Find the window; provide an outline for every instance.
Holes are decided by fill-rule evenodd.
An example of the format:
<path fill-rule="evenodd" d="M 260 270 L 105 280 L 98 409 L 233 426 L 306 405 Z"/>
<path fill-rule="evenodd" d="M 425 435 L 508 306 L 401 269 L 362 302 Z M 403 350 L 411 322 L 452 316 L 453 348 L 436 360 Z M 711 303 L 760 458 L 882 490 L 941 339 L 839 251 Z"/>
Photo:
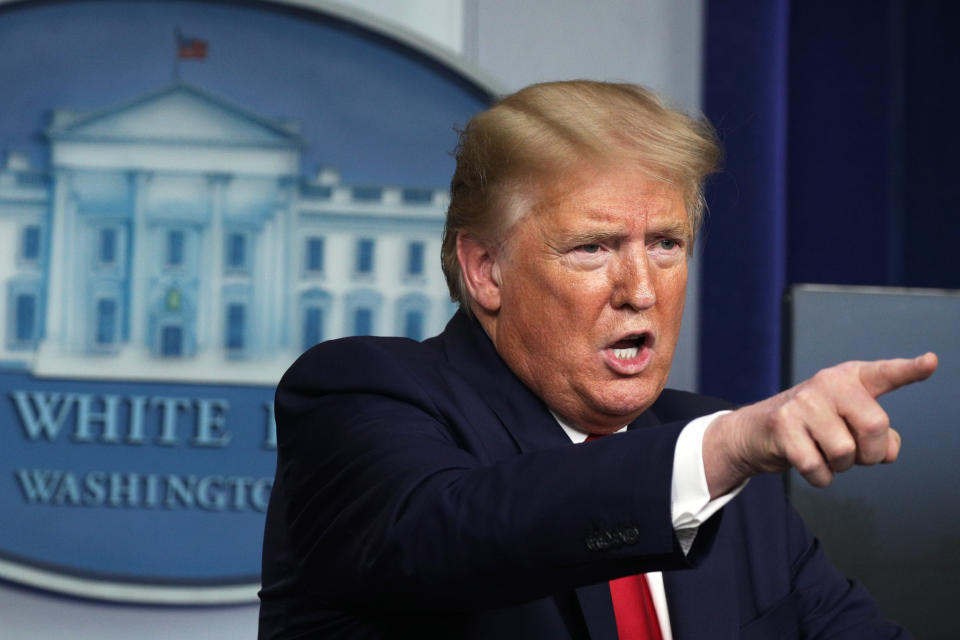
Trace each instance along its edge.
<path fill-rule="evenodd" d="M 303 329 L 303 340 L 302 349 L 305 351 L 323 340 L 324 324 L 324 313 L 322 308 L 318 307 L 309 307 L 304 310 Z"/>
<path fill-rule="evenodd" d="M 345 332 L 352 335 L 375 335 L 381 330 L 379 316 L 382 305 L 382 293 L 372 289 L 360 289 L 347 293 L 344 300 L 344 322 Z"/>
<path fill-rule="evenodd" d="M 161 328 L 160 352 L 163 357 L 176 357 L 182 355 L 183 351 L 183 330 L 181 326 L 175 325 L 166 325 Z"/>
<path fill-rule="evenodd" d="M 371 239 L 359 239 L 357 243 L 356 267 L 355 270 L 357 274 L 369 274 L 373 272 L 374 252 L 374 241 Z"/>
<path fill-rule="evenodd" d="M 16 342 L 20 343 L 33 342 L 36 338 L 35 333 L 37 314 L 37 297 L 32 294 L 20 294 L 15 297 L 15 328 L 14 332 Z"/>
<path fill-rule="evenodd" d="M 117 304 L 115 299 L 107 298 L 102 298 L 97 301 L 96 314 L 96 343 L 99 345 L 109 345 L 116 342 L 117 326 Z"/>
<path fill-rule="evenodd" d="M 325 339 L 332 306 L 332 296 L 326 291 L 319 289 L 313 289 L 301 293 L 299 315 L 301 322 L 299 337 L 301 349 L 305 351 Z M 347 308 L 347 327 L 352 321 L 352 309 L 360 305 L 356 305 Z"/>
<path fill-rule="evenodd" d="M 324 251 L 325 247 L 324 238 L 320 237 L 312 237 L 307 239 L 306 256 L 306 267 L 307 271 L 318 272 L 324 270 Z"/>
<path fill-rule="evenodd" d="M 242 233 L 230 233 L 227 237 L 226 248 L 226 265 L 228 270 L 235 271 L 245 270 L 247 267 L 247 236 Z"/>
<path fill-rule="evenodd" d="M 117 232 L 115 228 L 109 227 L 100 229 L 99 240 L 98 255 L 100 264 L 112 264 L 116 262 L 117 258 Z"/>
<path fill-rule="evenodd" d="M 232 303 L 227 306 L 226 323 L 226 348 L 230 351 L 239 351 L 243 349 L 245 345 L 245 318 L 246 312 L 245 305 L 238 303 Z"/>
<path fill-rule="evenodd" d="M 166 262 L 168 266 L 179 266 L 183 265 L 184 259 L 184 248 L 185 238 L 183 230 L 172 230 L 167 232 L 167 241 Z"/>
<path fill-rule="evenodd" d="M 413 276 L 419 276 L 423 274 L 424 243 L 420 242 L 412 242 L 408 245 L 407 266 L 407 274 Z"/>
<path fill-rule="evenodd" d="M 307 197 L 329 199 L 332 195 L 333 190 L 331 186 L 325 185 L 318 185 L 310 183 L 306 183 L 301 187 L 303 195 Z"/>
<path fill-rule="evenodd" d="M 359 187 L 354 187 L 352 192 L 355 200 L 362 201 L 377 201 L 381 199 L 382 195 L 382 188 L 378 187 L 365 187 L 361 186 Z"/>
<path fill-rule="evenodd" d="M 28 225 L 23 228 L 21 243 L 21 258 L 25 261 L 35 262 L 39 259 L 40 249 L 40 227 L 36 225 Z"/>
<path fill-rule="evenodd" d="M 363 336 L 372 334 L 372 320 L 373 322 L 372 309 L 361 307 L 354 310 L 354 327 L 353 334 Z"/>
<path fill-rule="evenodd" d="M 426 327 L 426 320 L 429 316 L 430 303 L 428 298 L 420 293 L 410 293 L 398 299 L 396 303 L 394 335 L 407 337 L 419 341 L 425 337 Z"/>
<path fill-rule="evenodd" d="M 419 341 L 423 339 L 423 316 L 421 312 L 416 310 L 411 310 L 406 313 L 404 319 L 404 336 Z"/>
<path fill-rule="evenodd" d="M 430 203 L 433 198 L 433 191 L 428 189 L 405 188 L 402 193 L 402 199 L 405 203 L 418 204 Z"/>

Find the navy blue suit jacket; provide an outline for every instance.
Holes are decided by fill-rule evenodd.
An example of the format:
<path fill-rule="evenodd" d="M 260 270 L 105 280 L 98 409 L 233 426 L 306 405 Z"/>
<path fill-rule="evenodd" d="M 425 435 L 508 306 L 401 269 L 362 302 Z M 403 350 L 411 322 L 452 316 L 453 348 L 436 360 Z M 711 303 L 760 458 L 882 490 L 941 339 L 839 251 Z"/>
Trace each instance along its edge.
<path fill-rule="evenodd" d="M 740 495 L 701 527 L 689 555 L 681 553 L 672 527 L 669 502 L 673 455 L 677 435 L 690 419 L 728 406 L 720 401 L 669 389 L 621 435 L 574 447 L 543 404 L 508 369 L 477 322 L 459 312 L 440 336 L 421 343 L 395 338 L 351 338 L 324 343 L 308 351 L 287 372 L 277 390 L 278 469 L 267 518 L 263 560 L 260 638 L 617 638 L 607 580 L 627 574 L 663 570 L 674 638 L 891 638 L 907 636 L 881 618 L 867 592 L 838 574 L 787 502 L 779 476 L 755 476 Z"/>

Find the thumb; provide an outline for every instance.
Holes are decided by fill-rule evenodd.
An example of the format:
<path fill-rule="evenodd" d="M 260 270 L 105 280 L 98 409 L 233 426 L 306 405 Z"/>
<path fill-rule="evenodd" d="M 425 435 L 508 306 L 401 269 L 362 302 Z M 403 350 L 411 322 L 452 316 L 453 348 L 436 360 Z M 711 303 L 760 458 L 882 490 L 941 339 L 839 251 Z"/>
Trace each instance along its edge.
<path fill-rule="evenodd" d="M 860 382 L 869 393 L 875 397 L 887 393 L 905 385 L 927 379 L 934 372 L 938 364 L 938 357 L 933 353 L 929 352 L 912 359 L 903 358 L 872 361 L 863 363 L 859 370 Z"/>

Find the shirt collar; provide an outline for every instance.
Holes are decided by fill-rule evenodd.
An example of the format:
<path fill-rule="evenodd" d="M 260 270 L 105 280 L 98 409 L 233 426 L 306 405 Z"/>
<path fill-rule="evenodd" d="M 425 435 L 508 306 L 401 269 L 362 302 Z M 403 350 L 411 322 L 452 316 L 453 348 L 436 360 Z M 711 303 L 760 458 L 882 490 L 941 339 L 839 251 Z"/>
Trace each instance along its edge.
<path fill-rule="evenodd" d="M 573 444 L 578 444 L 584 442 L 588 438 L 590 434 L 580 431 L 564 422 L 556 413 L 550 410 L 551 414 L 566 434 Z M 613 433 L 621 433 L 626 431 L 628 425 L 625 425 Z"/>

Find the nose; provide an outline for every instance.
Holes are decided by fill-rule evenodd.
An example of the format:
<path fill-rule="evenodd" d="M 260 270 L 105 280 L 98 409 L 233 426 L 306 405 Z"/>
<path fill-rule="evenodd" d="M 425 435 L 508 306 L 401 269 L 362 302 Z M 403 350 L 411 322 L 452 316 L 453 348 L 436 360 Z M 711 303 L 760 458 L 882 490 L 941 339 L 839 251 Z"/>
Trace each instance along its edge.
<path fill-rule="evenodd" d="M 639 311 L 651 308 L 656 304 L 656 295 L 654 279 L 655 275 L 652 271 L 646 251 L 638 251 L 624 254 L 614 270 L 612 287 L 611 304 L 615 309 L 628 308 Z"/>

